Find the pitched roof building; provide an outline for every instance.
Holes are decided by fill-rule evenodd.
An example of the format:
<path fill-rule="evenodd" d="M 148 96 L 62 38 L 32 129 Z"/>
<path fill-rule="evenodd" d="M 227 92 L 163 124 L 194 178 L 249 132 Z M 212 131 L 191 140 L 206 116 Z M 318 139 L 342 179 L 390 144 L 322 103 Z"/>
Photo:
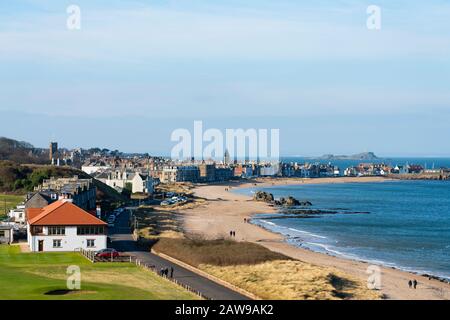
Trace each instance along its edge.
<path fill-rule="evenodd" d="M 68 201 L 61 200 L 53 203 L 43 208 L 26 208 L 27 222 L 28 243 L 31 251 L 73 251 L 81 248 L 87 250 L 92 250 L 97 251 L 106 248 L 107 227 L 106 223 Z"/>

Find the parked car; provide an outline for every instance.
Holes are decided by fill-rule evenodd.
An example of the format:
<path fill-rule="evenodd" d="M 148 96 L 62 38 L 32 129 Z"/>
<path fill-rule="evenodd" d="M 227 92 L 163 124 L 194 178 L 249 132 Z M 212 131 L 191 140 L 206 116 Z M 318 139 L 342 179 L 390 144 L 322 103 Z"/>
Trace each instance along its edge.
<path fill-rule="evenodd" d="M 96 257 L 105 258 L 111 258 L 111 255 L 113 258 L 117 258 L 119 256 L 119 252 L 116 250 L 112 248 L 106 248 L 108 249 L 103 249 L 99 251 L 96 253 Z"/>

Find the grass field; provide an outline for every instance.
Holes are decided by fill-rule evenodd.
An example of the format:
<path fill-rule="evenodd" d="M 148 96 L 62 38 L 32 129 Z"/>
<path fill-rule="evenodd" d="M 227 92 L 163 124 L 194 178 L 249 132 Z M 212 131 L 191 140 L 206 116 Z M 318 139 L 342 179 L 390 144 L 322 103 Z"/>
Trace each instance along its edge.
<path fill-rule="evenodd" d="M 24 196 L 16 195 L 0 194 L 0 219 L 4 217 L 9 211 L 11 209 L 17 206 L 17 204 L 18 204 L 24 200 Z"/>
<path fill-rule="evenodd" d="M 128 263 L 101 263 L 93 264 L 77 253 L 21 253 L 19 246 L 12 246 L 0 245 L 0 300 L 23 299 L 32 299 L 41 300 L 45 299 L 82 300 L 115 299 L 119 300 L 132 299 L 144 300 L 163 299 L 197 299 L 196 296 L 150 272 Z M 50 291 L 67 289 L 66 283 L 67 279 L 67 267 L 73 265 L 79 266 L 81 271 L 81 290 L 70 292 L 64 295 L 45 295 Z"/>

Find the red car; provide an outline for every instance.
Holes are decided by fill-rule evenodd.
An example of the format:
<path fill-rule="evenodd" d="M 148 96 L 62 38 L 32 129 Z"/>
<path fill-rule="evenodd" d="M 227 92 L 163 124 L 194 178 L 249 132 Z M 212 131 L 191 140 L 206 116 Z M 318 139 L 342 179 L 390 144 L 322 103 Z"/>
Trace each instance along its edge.
<path fill-rule="evenodd" d="M 96 253 L 96 257 L 105 258 L 111 258 L 111 257 L 115 258 L 119 256 L 119 252 L 117 250 L 110 248 L 106 248 L 108 249 L 103 249 L 99 251 Z"/>

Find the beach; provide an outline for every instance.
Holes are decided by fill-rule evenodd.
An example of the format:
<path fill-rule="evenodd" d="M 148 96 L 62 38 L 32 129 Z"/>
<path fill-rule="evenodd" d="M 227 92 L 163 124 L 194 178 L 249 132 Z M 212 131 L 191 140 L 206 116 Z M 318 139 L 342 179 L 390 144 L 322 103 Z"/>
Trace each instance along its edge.
<path fill-rule="evenodd" d="M 242 188 L 254 186 L 263 187 L 278 185 L 330 183 L 347 183 L 382 182 L 387 180 L 381 177 L 367 177 L 353 178 L 342 177 L 338 178 L 302 179 L 283 178 L 279 179 L 259 179 L 244 183 L 237 182 L 215 185 L 204 185 L 196 186 L 194 190 L 196 196 L 207 200 L 204 204 L 188 209 L 183 209 L 179 211 L 183 218 L 184 232 L 197 234 L 209 239 L 228 237 L 230 229 L 236 231 L 236 240 L 257 243 L 271 250 L 302 261 L 318 266 L 335 269 L 358 278 L 363 281 L 367 281 L 369 275 L 367 274 L 368 263 L 346 259 L 312 251 L 293 246 L 285 242 L 282 235 L 274 233 L 252 224 L 243 222 L 245 218 L 249 219 L 254 215 L 265 213 L 276 213 L 278 209 L 266 203 L 253 201 L 249 196 L 237 194 L 226 189 Z M 410 299 L 425 300 L 450 299 L 450 284 L 434 279 L 396 269 L 381 266 L 381 292 L 386 299 Z M 416 290 L 408 288 L 408 281 L 415 279 L 419 282 Z"/>

